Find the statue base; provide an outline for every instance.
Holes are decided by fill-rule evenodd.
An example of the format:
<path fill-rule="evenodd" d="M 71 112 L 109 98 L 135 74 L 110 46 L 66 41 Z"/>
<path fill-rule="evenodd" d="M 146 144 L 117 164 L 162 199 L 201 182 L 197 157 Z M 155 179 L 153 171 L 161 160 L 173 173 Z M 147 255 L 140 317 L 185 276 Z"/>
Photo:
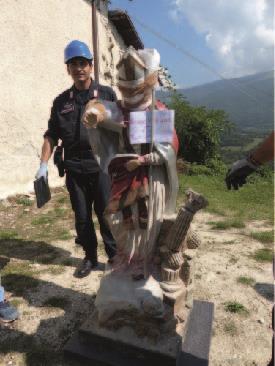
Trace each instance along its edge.
<path fill-rule="evenodd" d="M 181 323 L 181 328 L 177 327 L 177 331 L 173 334 L 167 335 L 163 335 L 157 340 L 153 340 L 147 337 L 138 337 L 133 329 L 126 326 L 117 330 L 110 330 L 100 326 L 98 323 L 98 315 L 95 311 L 82 326 L 74 336 L 69 340 L 64 349 L 65 355 L 69 359 L 75 358 L 78 362 L 87 361 L 94 366 L 192 366 L 207 366 L 208 364 L 213 317 L 213 304 L 208 302 L 194 301 L 194 306 L 188 315 L 188 321 Z"/>
<path fill-rule="evenodd" d="M 183 330 L 174 333 L 169 336 L 160 336 L 157 341 L 151 337 L 142 337 L 137 335 L 135 330 L 131 327 L 127 326 L 112 330 L 100 326 L 98 322 L 98 315 L 95 311 L 81 327 L 76 337 L 70 340 L 66 347 L 72 353 L 77 354 L 87 359 L 91 359 L 98 362 L 99 365 L 126 366 L 141 366 L 139 365 L 148 366 L 175 366 L 176 362 L 176 358 L 182 342 L 182 335 Z M 97 363 L 92 364 L 97 366 Z"/>

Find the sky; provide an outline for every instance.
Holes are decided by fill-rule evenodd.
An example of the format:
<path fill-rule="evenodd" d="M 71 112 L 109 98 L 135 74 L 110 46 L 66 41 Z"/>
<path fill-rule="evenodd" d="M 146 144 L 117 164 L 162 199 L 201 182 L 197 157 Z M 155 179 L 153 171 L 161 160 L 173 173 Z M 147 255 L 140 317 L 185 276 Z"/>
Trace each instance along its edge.
<path fill-rule="evenodd" d="M 160 52 L 162 65 L 167 67 L 177 87 L 184 88 L 209 82 L 223 78 L 234 78 L 274 69 L 273 61 L 274 55 L 274 38 L 273 21 L 274 9 L 273 0 L 132 0 L 111 0 L 110 9 L 118 9 L 126 10 L 130 16 L 145 47 L 155 48 Z M 165 42 L 163 38 L 167 39 L 170 43 Z M 148 27 L 157 33 L 152 33 Z"/>

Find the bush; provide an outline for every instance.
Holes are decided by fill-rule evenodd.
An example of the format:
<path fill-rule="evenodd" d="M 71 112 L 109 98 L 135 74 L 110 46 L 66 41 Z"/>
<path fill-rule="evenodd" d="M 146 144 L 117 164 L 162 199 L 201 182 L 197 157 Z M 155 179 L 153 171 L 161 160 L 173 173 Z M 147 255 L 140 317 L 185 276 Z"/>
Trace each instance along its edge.
<path fill-rule="evenodd" d="M 228 120 L 225 112 L 221 110 L 214 110 L 203 107 L 191 106 L 189 102 L 180 94 L 174 93 L 169 104 L 169 108 L 175 110 L 175 126 L 179 139 L 179 155 L 188 161 L 203 164 L 209 159 L 217 157 L 220 146 L 220 140 L 222 132 L 230 129 L 231 125 Z"/>
<path fill-rule="evenodd" d="M 227 168 L 226 166 L 221 160 L 217 159 L 209 159 L 206 163 L 205 165 L 195 163 L 191 164 L 186 163 L 186 174 L 192 176 L 204 175 L 209 176 L 216 176 L 225 175 Z"/>
<path fill-rule="evenodd" d="M 259 249 L 254 253 L 253 257 L 256 261 L 261 262 L 272 262 L 273 258 L 273 250 L 266 248 L 262 248 L 264 249 Z"/>
<path fill-rule="evenodd" d="M 245 307 L 245 306 L 240 303 L 239 303 L 235 301 L 229 301 L 224 304 L 225 309 L 227 312 L 236 313 L 244 314 L 248 314 L 249 312 Z"/>
<path fill-rule="evenodd" d="M 217 158 L 215 159 L 210 159 L 206 162 L 206 166 L 210 169 L 211 169 L 213 175 L 225 175 L 227 171 L 227 168 L 223 161 Z"/>
<path fill-rule="evenodd" d="M 188 166 L 187 175 L 196 176 L 200 175 L 204 175 L 211 176 L 212 174 L 212 172 L 210 168 L 205 165 L 202 165 L 194 163 Z"/>
<path fill-rule="evenodd" d="M 264 178 L 271 179 L 269 180 L 273 179 L 274 171 L 273 164 L 266 164 L 257 169 L 257 174 L 260 176 Z"/>

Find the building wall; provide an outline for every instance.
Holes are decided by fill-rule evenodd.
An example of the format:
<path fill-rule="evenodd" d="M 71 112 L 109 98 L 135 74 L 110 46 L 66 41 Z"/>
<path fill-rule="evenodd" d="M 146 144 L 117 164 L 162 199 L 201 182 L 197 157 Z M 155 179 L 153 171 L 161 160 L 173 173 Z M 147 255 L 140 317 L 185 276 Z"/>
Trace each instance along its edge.
<path fill-rule="evenodd" d="M 91 4 L 87 0 L 10 0 L 1 2 L 0 25 L 1 32 L 0 43 L 0 52 L 1 56 L 0 71 L 1 75 L 0 82 L 1 103 L 0 108 L 0 199 L 13 194 L 27 192 L 32 190 L 34 176 L 39 166 L 39 157 L 41 146 L 43 142 L 43 134 L 46 129 L 53 98 L 61 92 L 71 86 L 71 80 L 67 73 L 63 60 L 63 51 L 66 44 L 73 39 L 81 40 L 92 46 Z M 98 16 L 100 43 L 100 79 L 105 84 L 114 85 L 115 79 L 113 73 L 121 51 L 124 47 L 123 41 L 114 29 L 109 29 L 108 21 L 106 15 L 107 10 L 105 1 L 101 4 L 103 14 Z M 57 176 L 56 169 L 50 161 L 49 181 L 51 186 L 64 184 L 63 180 Z"/>

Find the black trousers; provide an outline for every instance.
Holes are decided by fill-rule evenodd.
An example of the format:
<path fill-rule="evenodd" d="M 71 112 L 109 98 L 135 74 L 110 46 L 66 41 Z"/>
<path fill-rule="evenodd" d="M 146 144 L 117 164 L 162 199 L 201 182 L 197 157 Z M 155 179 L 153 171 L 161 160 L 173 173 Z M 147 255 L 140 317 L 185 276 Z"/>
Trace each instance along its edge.
<path fill-rule="evenodd" d="M 103 216 L 104 210 L 108 202 L 110 191 L 110 183 L 109 176 L 103 172 L 88 174 L 79 174 L 67 171 L 66 176 L 66 185 L 70 195 L 71 204 L 75 214 L 75 225 L 76 231 L 87 258 L 93 261 L 97 260 L 97 248 L 98 244 L 92 216 L 92 210 L 93 206 L 99 222 L 101 236 L 102 236 L 107 256 L 110 258 L 115 255 L 116 247 L 114 239 Z"/>

